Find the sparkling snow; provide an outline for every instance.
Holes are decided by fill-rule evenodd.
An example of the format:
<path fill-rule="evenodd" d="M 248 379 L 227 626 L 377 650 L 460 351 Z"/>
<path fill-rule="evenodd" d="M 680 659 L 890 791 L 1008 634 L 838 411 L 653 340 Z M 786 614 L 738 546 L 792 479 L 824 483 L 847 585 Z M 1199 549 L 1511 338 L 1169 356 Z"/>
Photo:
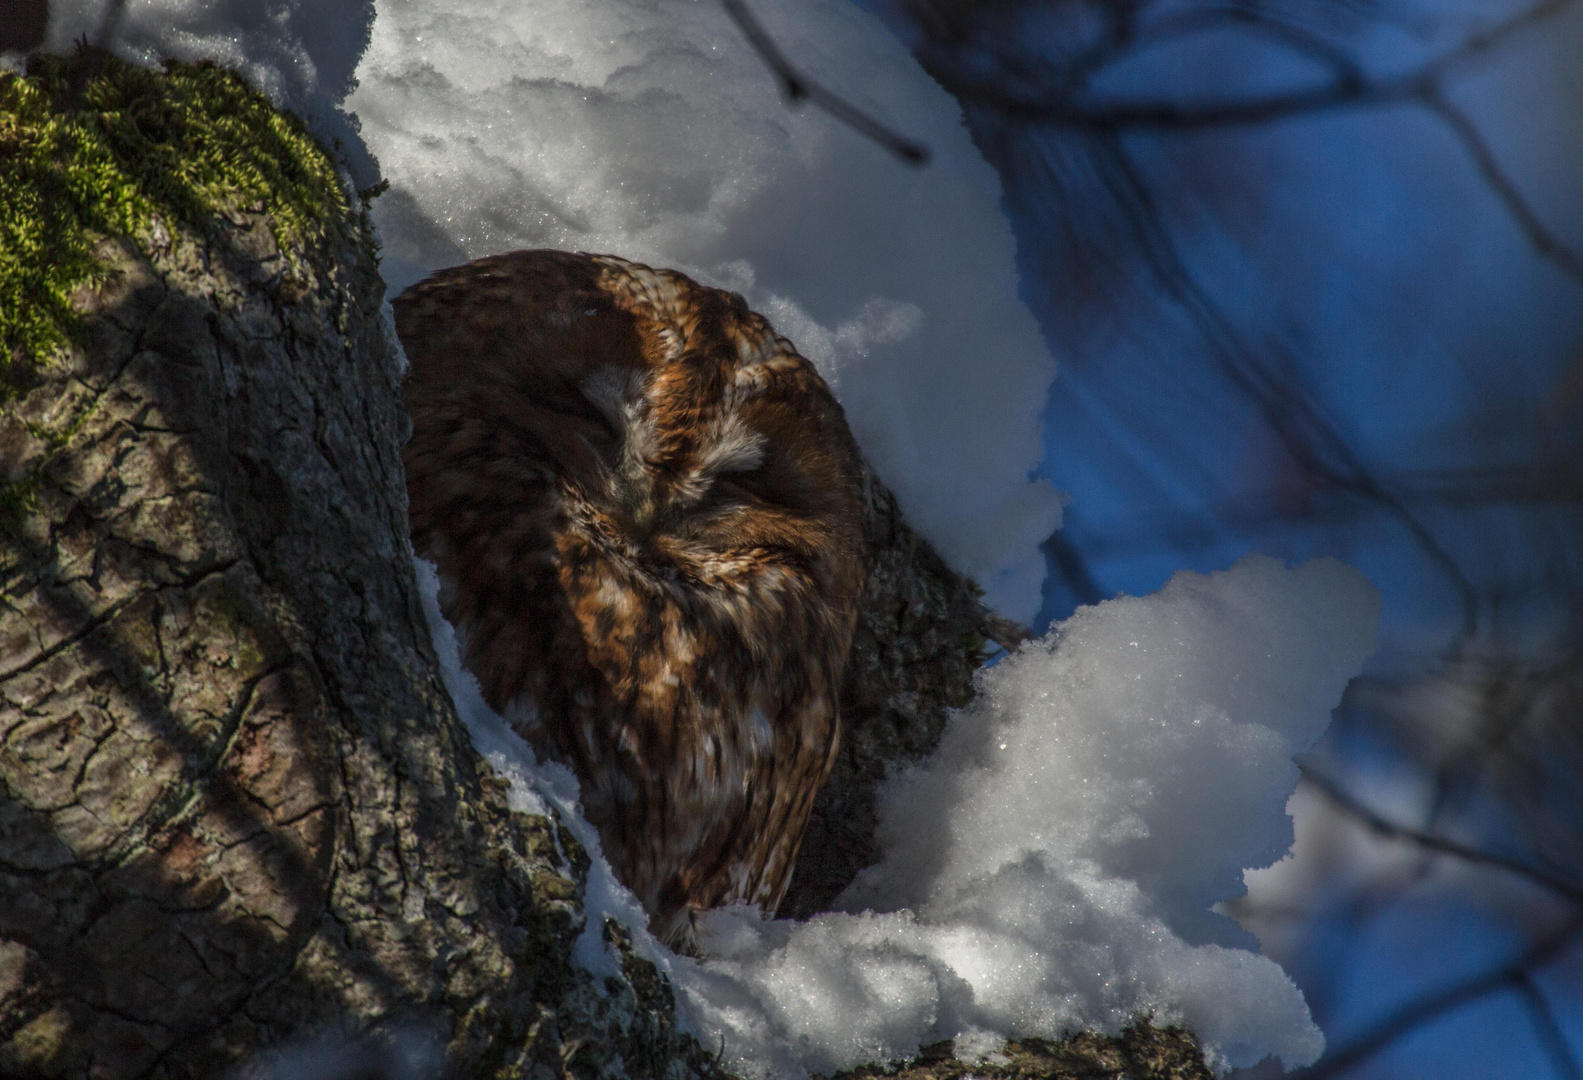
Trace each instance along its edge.
<path fill-rule="evenodd" d="M 1380 600 L 1360 574 L 1331 559 L 1292 568 L 1252 555 L 1218 575 L 1178 574 L 1160 593 L 1091 606 L 983 674 L 977 703 L 954 716 L 934 756 L 893 779 L 882 792 L 882 857 L 840 899 L 846 910 L 800 923 L 762 920 L 746 908 L 727 909 L 705 917 L 705 963 L 671 955 L 640 931 L 640 946 L 672 977 L 686 1021 L 708 1046 L 723 1045 L 727 1065 L 745 1076 L 795 1078 L 908 1055 L 927 1043 L 954 1037 L 960 1053 L 988 1057 L 1007 1035 L 1055 1036 L 1078 1029 L 1116 1031 L 1141 1014 L 1191 1027 L 1217 1067 L 1248 1065 L 1274 1054 L 1290 1067 L 1312 1063 L 1325 1045 L 1297 988 L 1234 922 L 1208 909 L 1242 892 L 1241 869 L 1274 863 L 1292 843 L 1292 824 L 1283 807 L 1298 778 L 1291 757 L 1314 744 L 1347 682 L 1374 647 Z M 597 836 L 575 816 L 575 783 L 560 765 L 536 765 L 530 751 L 485 707 L 438 610 L 434 570 L 418 565 L 445 675 L 481 750 L 509 778 L 521 809 L 555 805 L 597 854 Z M 605 911 L 641 929 L 637 906 L 597 856 L 587 900 L 590 923 L 578 947 L 585 964 L 609 970 L 596 930 Z"/>

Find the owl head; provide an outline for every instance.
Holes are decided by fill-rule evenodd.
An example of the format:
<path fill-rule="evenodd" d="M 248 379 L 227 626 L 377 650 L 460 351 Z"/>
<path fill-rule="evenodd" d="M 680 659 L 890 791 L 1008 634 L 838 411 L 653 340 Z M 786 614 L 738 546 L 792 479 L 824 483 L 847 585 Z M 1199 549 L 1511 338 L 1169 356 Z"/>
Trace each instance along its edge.
<path fill-rule="evenodd" d="M 412 361 L 407 397 L 417 429 L 444 432 L 444 441 L 464 453 L 450 468 L 449 487 L 496 486 L 496 497 L 512 498 L 550 478 L 572 490 L 610 543 L 659 570 L 694 571 L 707 578 L 709 565 L 725 554 L 792 561 L 839 594 L 861 589 L 857 452 L 839 405 L 813 367 L 737 294 L 700 286 L 685 276 L 611 257 L 528 250 L 489 258 L 436 275 L 396 299 L 397 329 Z"/>

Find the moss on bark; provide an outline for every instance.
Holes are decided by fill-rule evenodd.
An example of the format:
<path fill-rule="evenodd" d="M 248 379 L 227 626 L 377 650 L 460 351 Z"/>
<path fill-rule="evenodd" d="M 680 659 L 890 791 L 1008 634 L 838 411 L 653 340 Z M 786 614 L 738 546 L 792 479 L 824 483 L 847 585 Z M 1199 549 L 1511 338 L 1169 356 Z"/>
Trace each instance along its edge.
<path fill-rule="evenodd" d="M 158 227 L 206 229 L 223 208 L 248 208 L 264 216 L 281 251 L 309 250 L 322 245 L 329 233 L 347 231 L 349 200 L 336 168 L 296 117 L 279 111 L 235 73 L 209 64 L 168 63 L 161 74 L 104 55 L 86 52 L 72 59 L 35 55 L 24 76 L 0 73 L 0 375 L 0 395 L 10 396 L 28 372 L 8 373 L 10 365 L 39 365 L 68 345 L 81 324 L 71 300 L 77 289 L 102 283 L 108 267 L 92 251 L 103 236 L 142 238 Z"/>

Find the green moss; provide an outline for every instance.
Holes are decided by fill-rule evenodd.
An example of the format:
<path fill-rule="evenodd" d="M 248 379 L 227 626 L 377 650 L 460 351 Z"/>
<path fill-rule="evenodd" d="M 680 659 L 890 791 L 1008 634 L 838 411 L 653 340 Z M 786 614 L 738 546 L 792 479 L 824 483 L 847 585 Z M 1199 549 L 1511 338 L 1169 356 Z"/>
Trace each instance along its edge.
<path fill-rule="evenodd" d="M 311 249 L 356 220 L 335 166 L 297 118 L 280 112 L 234 73 L 206 64 L 168 63 L 161 73 L 92 52 L 71 58 L 34 56 L 25 75 L 0 74 L 0 405 L 27 386 L 35 371 L 74 339 L 79 324 L 70 302 L 75 290 L 101 282 L 106 272 L 92 252 L 100 237 L 119 235 L 142 241 L 156 218 L 206 234 L 218 212 L 232 206 L 264 211 L 283 251 Z"/>

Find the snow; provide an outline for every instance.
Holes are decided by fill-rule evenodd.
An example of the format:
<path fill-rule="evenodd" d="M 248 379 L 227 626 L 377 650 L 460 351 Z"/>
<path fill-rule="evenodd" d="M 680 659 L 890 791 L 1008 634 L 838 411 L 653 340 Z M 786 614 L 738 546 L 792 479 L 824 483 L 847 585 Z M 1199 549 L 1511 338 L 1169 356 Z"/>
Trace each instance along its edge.
<path fill-rule="evenodd" d="M 1250 555 L 1225 573 L 1179 573 L 1160 593 L 1091 606 L 982 674 L 977 702 L 953 717 L 935 754 L 882 788 L 881 858 L 841 897 L 842 910 L 803 922 L 767 921 L 741 906 L 705 916 L 703 963 L 669 954 L 644 932 L 637 904 L 610 874 L 592 830 L 577 815 L 574 780 L 560 765 L 541 765 L 482 701 L 440 613 L 433 567 L 417 564 L 446 680 L 480 749 L 511 781 L 514 805 L 529 811 L 553 805 L 595 856 L 578 956 L 597 971 L 614 964 L 595 930 L 610 913 L 634 928 L 639 947 L 671 977 L 685 1022 L 740 1075 L 791 1079 L 909 1055 L 940 1039 L 956 1039 L 959 1053 L 986 1059 L 1011 1035 L 1056 1037 L 1078 1029 L 1116 1032 L 1140 1014 L 1192 1028 L 1216 1068 L 1250 1065 L 1272 1054 L 1290 1068 L 1315 1061 L 1325 1045 L 1298 990 L 1243 930 L 1209 908 L 1242 892 L 1242 870 L 1279 860 L 1294 836 L 1284 808 L 1299 775 L 1291 759 L 1319 738 L 1346 683 L 1374 648 L 1379 596 L 1356 571 L 1326 558 L 1289 570 L 1273 559 Z"/>
<path fill-rule="evenodd" d="M 348 103 L 392 187 L 375 205 L 389 285 L 396 292 L 434 269 L 490 253 L 535 246 L 603 252 L 684 271 L 703 282 L 739 291 L 815 362 L 834 388 L 866 456 L 897 495 L 910 520 L 958 570 L 976 578 L 997 610 L 1026 622 L 1037 609 L 1044 565 L 1037 546 L 1060 522 L 1060 497 L 1045 481 L 1028 477 L 1041 460 L 1041 413 L 1056 366 L 1018 293 L 1012 232 L 999 206 L 999 180 L 969 141 L 959 108 L 875 19 L 843 0 L 798 0 L 757 6 L 766 25 L 803 70 L 934 150 L 928 169 L 912 169 L 818 111 L 788 109 L 775 82 L 716 1 L 692 0 L 383 0 Z"/>
<path fill-rule="evenodd" d="M 322 141 L 342 146 L 355 183 L 365 188 L 378 177 L 356 133 L 356 125 L 339 106 L 354 84 L 354 71 L 367 46 L 375 12 L 371 0 L 141 0 L 122 2 L 108 42 L 113 52 L 126 59 L 153 67 L 167 57 L 191 62 L 206 59 L 237 70 L 278 105 L 302 115 Z M 45 50 L 70 56 L 80 39 L 100 44 L 115 0 L 53 0 Z"/>

